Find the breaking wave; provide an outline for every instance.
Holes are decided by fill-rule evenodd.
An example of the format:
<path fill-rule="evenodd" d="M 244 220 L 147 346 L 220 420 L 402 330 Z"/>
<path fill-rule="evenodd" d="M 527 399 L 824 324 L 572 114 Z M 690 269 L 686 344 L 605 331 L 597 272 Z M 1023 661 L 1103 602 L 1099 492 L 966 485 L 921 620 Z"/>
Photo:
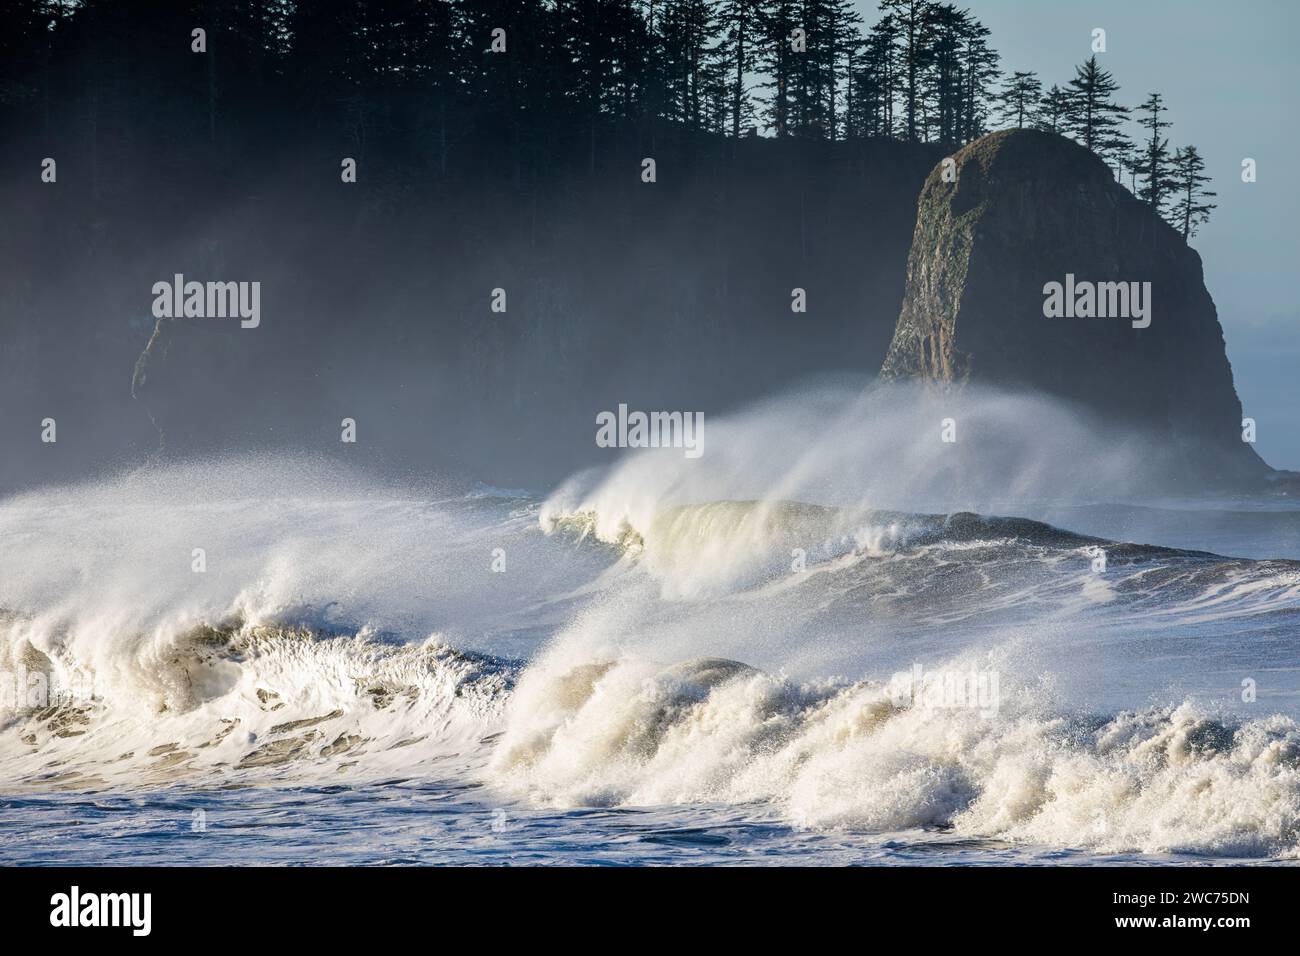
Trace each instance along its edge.
<path fill-rule="evenodd" d="M 709 455 L 698 461 L 644 454 L 575 478 L 543 501 L 520 491 L 430 483 L 399 487 L 315 461 L 234 459 L 150 469 L 0 500 L 0 675 L 23 678 L 0 708 L 0 786 L 9 791 L 125 789 L 166 785 L 253 787 L 288 781 L 364 782 L 422 775 L 471 781 L 502 797 L 554 807 L 733 804 L 804 827 L 886 832 L 922 827 L 1052 846 L 1295 858 L 1300 837 L 1300 689 L 1293 678 L 1300 621 L 1300 563 L 1114 541 L 999 512 L 996 494 L 1027 496 L 1081 477 L 1061 448 L 1005 441 L 986 449 L 996 465 L 919 436 L 939 408 L 904 413 L 869 396 L 847 410 L 815 396 L 804 406 L 769 408 L 711 426 Z M 1133 445 L 1093 442 L 1066 413 L 1048 408 L 1040 418 L 1065 446 L 1095 455 L 1088 480 L 1105 482 L 1132 471 Z M 960 423 L 965 434 L 1024 412 L 1014 401 L 976 400 Z"/>
<path fill-rule="evenodd" d="M 793 683 L 729 660 L 697 660 L 661 669 L 636 660 L 571 663 L 561 658 L 530 669 L 515 693 L 492 770 L 502 787 L 558 806 L 769 803 L 798 825 L 888 832 L 938 826 L 965 835 L 1098 850 L 1296 857 L 1300 838 L 1300 725 L 1280 716 L 1234 724 L 1214 719 L 1190 704 L 1102 716 L 1067 716 L 1051 712 L 1043 687 L 1002 688 L 996 715 L 987 707 L 947 706 L 918 699 L 915 675 L 899 674 L 891 682 Z"/>
<path fill-rule="evenodd" d="M 435 637 L 413 644 L 395 643 L 365 632 L 351 635 L 317 631 L 304 627 L 237 624 L 196 628 L 157 645 L 105 673 L 92 673 L 60 656 L 51 659 L 22 638 L 23 622 L 10 619 L 4 635 L 6 649 L 21 648 L 22 661 L 10 661 L 8 675 L 21 674 L 24 697 L 12 698 L 0 741 L 5 758 L 4 783 L 7 789 L 94 789 L 106 786 L 152 786 L 182 780 L 209 786 L 248 784 L 267 778 L 316 780 L 349 770 L 359 779 L 427 772 L 479 747 L 480 738 L 499 722 L 502 706 L 517 673 L 516 663 L 453 649 Z"/>

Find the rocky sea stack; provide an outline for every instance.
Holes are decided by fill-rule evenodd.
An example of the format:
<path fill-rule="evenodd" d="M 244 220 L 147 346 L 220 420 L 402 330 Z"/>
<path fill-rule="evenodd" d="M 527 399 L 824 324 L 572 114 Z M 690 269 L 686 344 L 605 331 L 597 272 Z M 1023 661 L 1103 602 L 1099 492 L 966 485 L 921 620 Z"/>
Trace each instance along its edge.
<path fill-rule="evenodd" d="M 1029 129 L 993 133 L 966 146 L 930 174 L 920 195 L 901 314 L 881 374 L 886 379 L 917 379 L 947 386 L 970 382 L 1040 392 L 1079 404 L 1116 425 L 1146 429 L 1177 454 L 1190 479 L 1220 483 L 1256 483 L 1271 471 L 1242 438 L 1242 413 L 1214 304 L 1205 286 L 1200 257 L 1168 223 L 1116 181 L 1114 173 L 1094 154 L 1066 137 Z"/>

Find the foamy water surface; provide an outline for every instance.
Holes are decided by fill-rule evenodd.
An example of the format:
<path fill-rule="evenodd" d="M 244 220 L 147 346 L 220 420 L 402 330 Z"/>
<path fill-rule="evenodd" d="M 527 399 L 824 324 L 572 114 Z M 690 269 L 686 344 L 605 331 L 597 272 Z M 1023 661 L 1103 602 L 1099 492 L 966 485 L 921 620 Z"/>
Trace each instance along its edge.
<path fill-rule="evenodd" d="M 30 681 L 10 697 L 0 731 L 0 859 L 10 862 L 1108 862 L 1295 859 L 1300 838 L 1300 574 L 1287 502 L 1220 503 L 1191 519 L 1186 502 L 1118 503 L 1047 494 L 1063 478 L 1031 445 L 996 450 L 1018 477 L 1015 488 L 976 461 L 946 468 L 919 444 L 910 454 L 933 479 L 905 482 L 879 461 L 886 443 L 906 453 L 906 421 L 881 434 L 863 424 L 871 402 L 832 420 L 812 401 L 818 431 L 766 408 L 710 428 L 710 456 L 697 462 L 646 453 L 536 496 L 453 483 L 393 484 L 305 459 L 235 459 L 147 469 L 71 487 L 30 492 L 0 501 L 0 671 Z M 1120 442 L 1096 451 L 1101 476 L 1132 467 Z M 975 410 L 992 422 L 1017 409 L 998 398 Z M 779 460 L 770 454 L 771 431 L 789 438 Z M 1142 537 L 1108 537 L 1141 518 Z"/>

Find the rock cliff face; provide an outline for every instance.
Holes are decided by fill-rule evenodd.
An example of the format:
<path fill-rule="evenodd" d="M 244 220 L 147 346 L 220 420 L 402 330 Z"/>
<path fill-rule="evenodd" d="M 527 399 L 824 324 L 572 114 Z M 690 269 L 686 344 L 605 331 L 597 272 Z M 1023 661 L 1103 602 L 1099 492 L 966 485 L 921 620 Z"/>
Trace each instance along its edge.
<path fill-rule="evenodd" d="M 1116 424 L 1146 429 L 1206 481 L 1253 481 L 1271 471 L 1241 438 L 1242 413 L 1214 303 L 1205 287 L 1200 258 L 1170 226 L 1120 184 L 1100 158 L 1065 137 L 1029 130 L 994 132 L 960 150 L 946 178 L 943 162 L 930 174 L 920 195 L 901 314 L 881 373 L 885 379 L 917 379 L 949 386 L 970 382 L 1037 391 L 1080 404 Z M 1052 282 L 1061 284 L 1057 303 L 1048 303 Z"/>

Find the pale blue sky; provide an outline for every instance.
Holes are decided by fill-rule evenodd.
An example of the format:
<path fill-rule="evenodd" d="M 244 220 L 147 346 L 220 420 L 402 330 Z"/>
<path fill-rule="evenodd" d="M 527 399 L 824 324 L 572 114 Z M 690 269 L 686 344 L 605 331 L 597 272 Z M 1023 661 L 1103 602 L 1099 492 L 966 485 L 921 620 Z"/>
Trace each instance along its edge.
<path fill-rule="evenodd" d="M 1300 156 L 1300 0 L 969 0 L 961 4 L 988 25 L 1005 70 L 1035 70 L 1046 87 L 1072 78 L 1074 65 L 1091 55 L 1092 29 L 1105 28 L 1108 49 L 1098 59 L 1120 85 L 1120 101 L 1133 107 L 1154 90 L 1162 93 L 1169 108 L 1171 146 L 1195 144 L 1206 160 L 1220 207 L 1191 243 L 1203 258 L 1207 285 L 1218 307 L 1241 398 L 1259 425 L 1258 449 L 1274 466 L 1300 469 L 1300 308 L 1292 283 L 1300 272 L 1300 191 L 1294 163 Z M 1246 156 L 1258 161 L 1258 182 L 1241 183 L 1241 161 Z M 858 0 L 868 27 L 880 17 L 874 0 Z"/>

